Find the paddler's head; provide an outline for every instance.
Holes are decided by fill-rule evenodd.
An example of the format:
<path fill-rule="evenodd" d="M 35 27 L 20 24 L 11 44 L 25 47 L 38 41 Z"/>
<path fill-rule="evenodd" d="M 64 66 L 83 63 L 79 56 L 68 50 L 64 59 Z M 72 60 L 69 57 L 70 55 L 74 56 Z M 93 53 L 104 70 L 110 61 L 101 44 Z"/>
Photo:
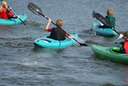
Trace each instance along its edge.
<path fill-rule="evenodd" d="M 8 5 L 6 1 L 2 1 L 2 7 L 4 8 L 8 8 Z"/>
<path fill-rule="evenodd" d="M 108 8 L 107 11 L 107 16 L 114 16 L 114 10 L 112 8 Z"/>
<path fill-rule="evenodd" d="M 62 19 L 58 19 L 57 18 L 56 23 L 59 27 L 62 27 L 64 25 L 64 21 Z"/>

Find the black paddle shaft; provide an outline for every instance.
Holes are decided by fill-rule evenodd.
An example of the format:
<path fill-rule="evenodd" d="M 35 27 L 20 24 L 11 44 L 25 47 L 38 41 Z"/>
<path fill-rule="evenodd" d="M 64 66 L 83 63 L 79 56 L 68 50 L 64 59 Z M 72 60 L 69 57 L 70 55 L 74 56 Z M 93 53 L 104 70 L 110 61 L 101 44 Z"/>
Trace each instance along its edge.
<path fill-rule="evenodd" d="M 16 17 L 11 17 L 14 18 L 18 18 L 25 26 L 26 24 L 21 18 L 17 16 L 13 9 L 9 6 L 8 7 L 9 11 L 11 11 L 12 10 L 15 16 Z"/>

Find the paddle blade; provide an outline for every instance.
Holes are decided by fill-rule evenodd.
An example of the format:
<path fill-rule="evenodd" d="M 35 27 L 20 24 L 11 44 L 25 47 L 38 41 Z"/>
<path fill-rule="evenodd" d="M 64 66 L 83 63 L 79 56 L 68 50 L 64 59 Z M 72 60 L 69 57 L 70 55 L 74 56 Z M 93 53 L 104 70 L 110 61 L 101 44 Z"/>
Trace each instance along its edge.
<path fill-rule="evenodd" d="M 41 8 L 39 7 L 35 4 L 31 2 L 28 4 L 28 9 L 33 13 L 36 15 L 40 15 L 42 12 Z"/>
<path fill-rule="evenodd" d="M 94 11 L 93 10 L 92 16 L 93 14 L 93 17 L 100 21 L 102 23 L 106 26 L 111 27 L 110 23 L 106 20 L 106 18 L 99 13 L 98 13 Z"/>

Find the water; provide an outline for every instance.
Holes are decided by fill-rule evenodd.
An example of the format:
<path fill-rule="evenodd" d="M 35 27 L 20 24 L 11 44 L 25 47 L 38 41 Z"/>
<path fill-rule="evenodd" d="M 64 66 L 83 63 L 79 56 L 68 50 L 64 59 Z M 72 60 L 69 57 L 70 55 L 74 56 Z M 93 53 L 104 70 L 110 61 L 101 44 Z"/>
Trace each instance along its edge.
<path fill-rule="evenodd" d="M 17 14 L 28 14 L 29 18 L 26 26 L 20 25 L 9 27 L 0 26 L 0 66 L 0 86 L 128 86 L 128 70 L 127 65 L 123 65 L 97 59 L 95 57 L 92 51 L 89 47 L 80 47 L 76 46 L 67 48 L 63 50 L 57 50 L 41 49 L 35 50 L 34 48 L 33 41 L 37 38 L 42 36 L 47 33 L 42 31 L 42 27 L 43 28 L 47 21 L 43 18 L 40 17 L 33 14 L 27 9 L 27 5 L 30 1 L 28 0 L 17 0 L 13 7 Z M 91 39 L 101 44 L 107 44 L 110 40 L 93 36 L 89 34 L 88 29 L 90 29 L 93 19 L 91 15 L 93 10 L 100 12 L 104 15 L 108 7 L 112 7 L 115 8 L 118 27 L 119 31 L 127 31 L 128 26 L 127 22 L 128 11 L 127 13 L 128 4 L 127 0 L 30 0 L 38 5 L 42 8 L 44 13 L 51 17 L 54 20 L 58 18 L 62 18 L 65 22 L 65 30 L 69 32 L 75 32 L 79 34 L 85 41 Z"/>

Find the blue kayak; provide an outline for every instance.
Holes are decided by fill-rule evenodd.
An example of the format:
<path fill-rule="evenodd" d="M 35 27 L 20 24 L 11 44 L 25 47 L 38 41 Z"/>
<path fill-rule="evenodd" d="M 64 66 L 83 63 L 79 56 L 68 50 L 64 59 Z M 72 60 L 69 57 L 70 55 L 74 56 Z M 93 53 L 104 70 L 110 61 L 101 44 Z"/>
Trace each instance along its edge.
<path fill-rule="evenodd" d="M 3 25 L 8 26 L 21 24 L 27 20 L 27 16 L 25 15 L 18 15 L 18 18 L 12 18 L 8 20 L 6 19 L 0 19 L 0 25 Z M 23 22 L 22 23 L 22 21 L 23 21 Z"/>
<path fill-rule="evenodd" d="M 61 49 L 66 48 L 70 46 L 76 45 L 78 43 L 74 40 L 66 38 L 65 40 L 61 41 L 55 40 L 47 37 L 47 34 L 46 36 L 36 39 L 34 42 L 35 45 L 45 48 L 59 49 Z M 77 34 L 72 34 L 75 38 L 77 41 L 79 38 Z"/>
<path fill-rule="evenodd" d="M 117 35 L 119 35 L 111 28 L 99 28 L 100 25 L 101 27 L 101 22 L 99 20 L 95 20 L 92 25 L 92 29 L 96 32 L 96 35 L 107 37 L 113 37 Z"/>

